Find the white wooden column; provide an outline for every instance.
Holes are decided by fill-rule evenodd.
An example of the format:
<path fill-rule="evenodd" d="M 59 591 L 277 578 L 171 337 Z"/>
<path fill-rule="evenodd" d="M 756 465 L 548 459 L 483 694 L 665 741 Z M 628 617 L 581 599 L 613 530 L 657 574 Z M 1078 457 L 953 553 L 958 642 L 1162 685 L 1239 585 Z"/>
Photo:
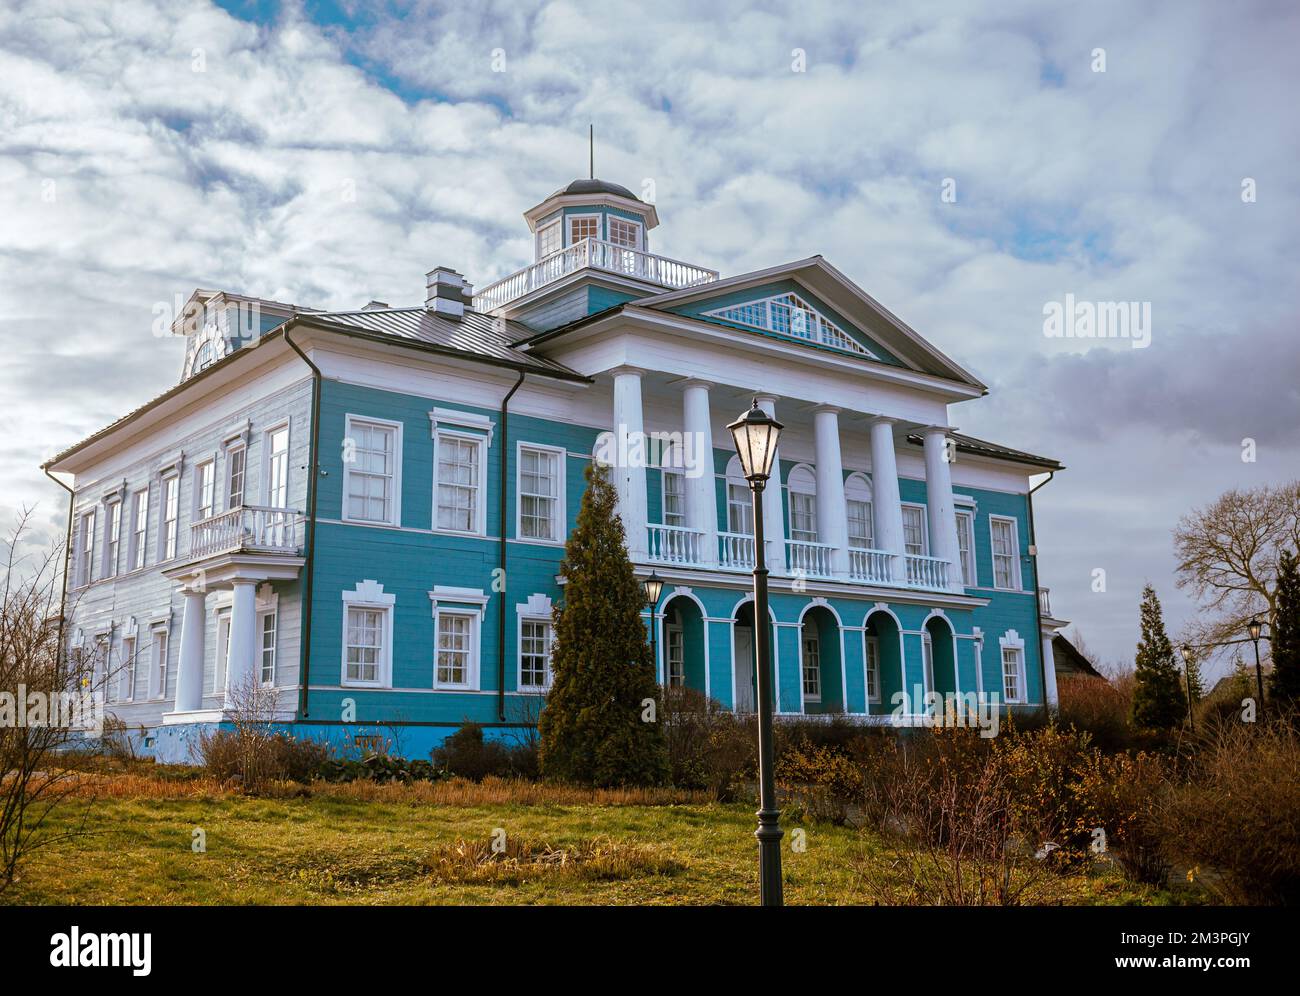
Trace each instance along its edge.
<path fill-rule="evenodd" d="M 258 637 L 257 631 L 256 594 L 258 581 L 251 579 L 238 579 L 233 581 L 233 595 L 229 642 L 229 664 L 226 677 L 225 698 L 226 707 L 250 705 L 247 700 L 254 687 L 253 682 L 261 677 L 257 675 Z"/>
<path fill-rule="evenodd" d="M 848 557 L 848 524 L 838 420 L 839 409 L 832 406 L 820 406 L 814 409 L 816 480 L 816 505 L 819 540 L 832 546 L 830 561 L 832 573 L 838 578 L 847 578 L 849 566 Z"/>
<path fill-rule="evenodd" d="M 646 460 L 641 383 L 642 371 L 627 366 L 613 370 L 614 388 L 613 420 L 617 449 L 611 475 L 618 494 L 619 513 L 624 526 L 628 551 L 632 561 L 645 560 L 647 553 L 647 489 L 645 464 Z"/>
<path fill-rule="evenodd" d="M 193 587 L 187 586 L 182 587 L 183 607 L 181 637 L 177 678 L 175 708 L 176 712 L 190 712 L 202 709 L 206 616 L 206 594 L 200 579 Z"/>
<path fill-rule="evenodd" d="M 698 465 L 695 470 L 685 469 L 686 522 L 689 527 L 702 533 L 700 553 L 701 563 L 715 565 L 719 559 L 718 536 L 717 496 L 709 395 L 710 383 L 697 380 L 688 380 L 683 384 L 684 430 L 690 442 L 684 441 L 684 447 L 695 456 Z"/>
<path fill-rule="evenodd" d="M 1041 649 L 1045 687 L 1044 689 L 1046 705 L 1050 711 L 1057 712 L 1059 708 L 1059 699 L 1054 662 L 1054 655 L 1052 644 L 1054 633 L 1043 631 L 1041 635 Z"/>
<path fill-rule="evenodd" d="M 876 547 L 891 554 L 891 571 L 895 584 L 902 585 L 906 583 L 905 541 L 893 432 L 894 419 L 884 416 L 876 416 L 871 423 L 871 452 L 873 519 Z"/>
<path fill-rule="evenodd" d="M 767 542 L 767 568 L 774 574 L 784 574 L 786 570 L 786 520 L 782 495 L 779 450 L 773 457 L 771 476 L 762 495 L 765 538 Z M 772 418 L 776 419 L 775 397 L 760 395 L 755 399 L 759 408 Z"/>
<path fill-rule="evenodd" d="M 932 556 L 948 561 L 948 586 L 950 590 L 959 592 L 964 590 L 961 568 L 947 440 L 950 426 L 928 426 L 923 431 L 930 552 Z"/>

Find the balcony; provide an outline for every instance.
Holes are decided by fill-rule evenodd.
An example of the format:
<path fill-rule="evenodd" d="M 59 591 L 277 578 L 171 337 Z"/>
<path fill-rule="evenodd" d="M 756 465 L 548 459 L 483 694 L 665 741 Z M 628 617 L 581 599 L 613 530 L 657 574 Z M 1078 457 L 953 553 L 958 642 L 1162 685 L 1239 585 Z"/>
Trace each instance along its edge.
<path fill-rule="evenodd" d="M 937 558 L 910 554 L 905 556 L 907 585 L 911 587 L 936 590 L 947 590 L 949 565 L 947 561 Z"/>
<path fill-rule="evenodd" d="M 886 585 L 892 584 L 891 555 L 885 551 L 863 548 L 850 548 L 849 553 L 849 572 L 851 579 L 868 583 Z"/>
<path fill-rule="evenodd" d="M 790 573 L 808 577 L 827 578 L 833 577 L 831 558 L 833 547 L 829 544 L 807 541 L 786 540 L 787 566 Z"/>
<path fill-rule="evenodd" d="M 474 297 L 474 309 L 480 312 L 492 311 L 580 270 L 588 268 L 630 277 L 671 289 L 679 289 L 717 281 L 718 271 L 588 237 L 481 289 Z"/>
<path fill-rule="evenodd" d="M 707 562 L 704 556 L 704 532 L 683 527 L 658 524 L 649 524 L 648 529 L 648 558 L 655 563 L 686 565 L 701 565 Z"/>
<path fill-rule="evenodd" d="M 296 510 L 258 506 L 243 506 L 202 520 L 191 525 L 190 559 L 195 560 L 223 554 L 242 552 L 296 556 L 300 553 L 303 515 Z"/>

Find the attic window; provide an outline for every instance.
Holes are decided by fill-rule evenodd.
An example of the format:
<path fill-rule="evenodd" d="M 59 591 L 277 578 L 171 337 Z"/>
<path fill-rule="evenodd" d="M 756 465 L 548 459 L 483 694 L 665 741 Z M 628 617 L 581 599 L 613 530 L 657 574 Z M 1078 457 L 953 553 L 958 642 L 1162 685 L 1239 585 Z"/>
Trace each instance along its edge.
<path fill-rule="evenodd" d="M 795 294 L 788 293 L 721 309 L 705 312 L 706 316 L 719 318 L 732 322 L 773 332 L 780 335 L 874 358 L 879 358 Z"/>

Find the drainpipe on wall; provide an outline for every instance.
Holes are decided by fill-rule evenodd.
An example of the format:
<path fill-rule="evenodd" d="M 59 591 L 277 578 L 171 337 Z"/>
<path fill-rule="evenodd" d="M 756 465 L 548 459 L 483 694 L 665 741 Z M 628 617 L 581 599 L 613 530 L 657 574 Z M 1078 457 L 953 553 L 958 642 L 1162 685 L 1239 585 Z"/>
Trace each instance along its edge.
<path fill-rule="evenodd" d="M 61 673 L 63 669 L 65 648 L 64 638 L 66 597 L 67 593 L 69 564 L 72 542 L 73 514 L 75 506 L 75 493 L 73 488 L 53 476 L 46 465 L 41 469 L 52 481 L 68 492 L 69 498 L 67 527 L 65 537 L 65 546 L 58 620 L 58 646 L 56 652 L 56 665 Z"/>
<path fill-rule="evenodd" d="M 500 580 L 503 586 L 501 593 L 505 593 L 507 581 L 507 484 L 508 462 L 508 404 L 524 381 L 526 373 L 520 369 L 517 381 L 502 401 L 500 411 L 500 439 L 499 526 L 500 533 L 499 554 Z M 506 624 L 505 601 L 504 596 L 498 609 L 498 718 L 501 723 L 505 721 L 505 646 Z"/>
<path fill-rule="evenodd" d="M 1045 715 L 1050 713 L 1050 708 L 1047 702 L 1047 676 L 1046 669 L 1048 665 L 1043 651 L 1041 598 L 1039 593 L 1040 581 L 1037 559 L 1037 548 L 1033 506 L 1033 493 L 1052 481 L 1056 471 L 1050 471 L 1047 479 L 1029 490 L 1027 497 L 1027 507 L 1031 549 L 1031 559 L 1035 584 L 1035 607 L 1036 629 L 1035 639 L 1039 648 L 1041 689 L 1044 699 L 1043 707 Z"/>
<path fill-rule="evenodd" d="M 300 651 L 300 677 L 299 714 L 302 719 L 308 718 L 308 694 L 310 667 L 311 628 L 313 597 L 315 536 L 319 464 L 319 445 L 322 374 L 319 368 L 292 339 L 290 333 L 293 322 L 292 318 L 284 327 L 284 340 L 311 369 L 313 377 L 312 406 L 312 429 L 308 467 L 307 554 L 304 569 L 302 635 Z"/>

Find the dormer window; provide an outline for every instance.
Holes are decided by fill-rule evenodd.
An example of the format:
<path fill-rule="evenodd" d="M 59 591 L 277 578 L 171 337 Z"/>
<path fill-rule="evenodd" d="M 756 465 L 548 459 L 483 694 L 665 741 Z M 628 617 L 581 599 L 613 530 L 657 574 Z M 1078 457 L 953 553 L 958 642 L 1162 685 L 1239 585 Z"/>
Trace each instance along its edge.
<path fill-rule="evenodd" d="M 801 340 L 874 358 L 879 358 L 797 295 L 789 293 L 706 312 L 706 317 L 715 317 L 738 324 L 766 330 L 784 337 Z"/>
<path fill-rule="evenodd" d="M 555 221 L 539 229 L 537 235 L 537 257 L 540 260 L 562 249 L 562 228 L 559 221 Z"/>
<path fill-rule="evenodd" d="M 609 236 L 608 241 L 617 246 L 635 249 L 641 249 L 641 227 L 638 223 L 624 219 L 611 216 L 608 220 Z"/>
<path fill-rule="evenodd" d="M 600 220 L 599 215 L 581 215 L 579 216 L 572 216 L 568 219 L 569 227 L 569 244 L 573 245 L 587 238 L 600 239 Z"/>

